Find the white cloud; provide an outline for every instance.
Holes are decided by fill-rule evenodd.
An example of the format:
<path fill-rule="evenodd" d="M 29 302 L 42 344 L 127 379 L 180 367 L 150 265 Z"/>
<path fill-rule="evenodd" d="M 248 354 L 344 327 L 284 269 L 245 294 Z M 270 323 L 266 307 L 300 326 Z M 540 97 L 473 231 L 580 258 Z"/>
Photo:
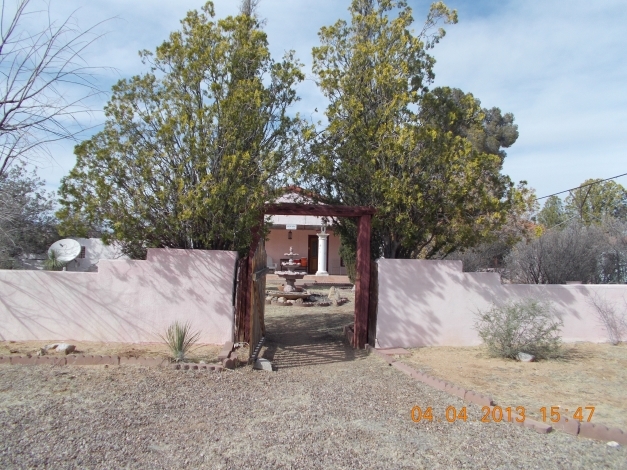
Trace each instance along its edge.
<path fill-rule="evenodd" d="M 627 3 L 623 0 L 602 0 L 594 2 L 579 0 L 509 1 L 451 0 L 446 3 L 460 11 L 460 24 L 447 27 L 447 35 L 433 52 L 436 58 L 436 84 L 458 87 L 475 95 L 487 107 L 497 106 L 515 114 L 520 132 L 520 139 L 509 151 L 504 170 L 516 180 L 525 179 L 542 195 L 575 186 L 590 177 L 606 177 L 626 172 L 627 135 Z M 105 71 L 100 78 L 106 91 L 119 78 L 145 72 L 136 52 L 141 49 L 152 50 L 178 28 L 187 11 L 202 6 L 203 0 L 102 0 L 87 3 L 82 0 L 52 1 L 52 12 L 62 17 L 74 11 L 80 26 L 85 27 L 108 18 L 117 17 L 99 28 L 109 33 L 95 44 L 89 59 L 91 64 L 116 68 L 115 72 Z M 316 2 L 301 0 L 261 0 L 260 15 L 267 20 L 266 30 L 273 55 L 278 59 L 286 50 L 294 49 L 309 78 L 298 90 L 302 99 L 295 109 L 309 117 L 316 106 L 320 112 L 313 118 L 321 119 L 325 101 L 311 79 L 311 48 L 317 44 L 320 27 L 348 17 L 349 0 L 320 0 Z M 63 144 L 55 154 L 58 165 L 41 172 L 54 188 L 73 165 L 72 144 Z M 215 0 L 217 18 L 237 13 L 239 0 Z M 411 0 L 418 29 L 430 2 Z M 106 101 L 106 95 L 98 104 L 100 109 Z"/>
<path fill-rule="evenodd" d="M 608 177 L 627 172 L 624 161 L 627 150 L 627 89 L 624 85 L 627 78 L 627 3 L 620 1 L 586 2 L 543 1 L 539 2 L 512 2 L 489 17 L 476 17 L 467 21 L 461 15 L 459 24 L 448 28 L 449 33 L 435 51 L 437 84 L 454 86 L 473 93 L 487 107 L 495 106 L 515 114 L 520 132 L 519 140 L 508 152 L 504 170 L 516 180 L 526 179 L 537 190 L 539 196 L 576 186 L 590 177 Z M 618 181 L 627 184 L 627 178 Z"/>

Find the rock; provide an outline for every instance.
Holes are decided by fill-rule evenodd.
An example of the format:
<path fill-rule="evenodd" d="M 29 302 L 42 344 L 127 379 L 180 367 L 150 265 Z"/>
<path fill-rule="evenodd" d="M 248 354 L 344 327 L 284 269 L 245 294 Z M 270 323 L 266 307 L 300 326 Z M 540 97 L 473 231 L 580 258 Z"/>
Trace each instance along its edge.
<path fill-rule="evenodd" d="M 299 305 L 304 303 L 304 300 L 301 298 L 300 298 L 296 300 L 295 299 L 294 304 L 298 304 Z"/>
<path fill-rule="evenodd" d="M 202 360 L 201 361 L 200 359 L 199 364 L 206 364 L 206 361 Z"/>
<path fill-rule="evenodd" d="M 334 286 L 331 286 L 330 291 L 329 289 L 328 297 L 329 299 L 333 299 L 334 298 L 336 294 L 336 290 Z"/>
<path fill-rule="evenodd" d="M 535 356 L 532 355 L 527 353 L 521 352 L 520 351 L 517 355 L 517 359 L 522 362 L 534 362 L 535 360 Z"/>
<path fill-rule="evenodd" d="M 286 302 L 286 298 L 284 297 L 279 297 L 278 300 L 279 303 L 284 303 Z"/>
<path fill-rule="evenodd" d="M 616 448 L 620 446 L 620 444 L 618 442 L 614 441 L 611 441 L 607 442 L 607 445 L 611 447 L 616 447 Z"/>
<path fill-rule="evenodd" d="M 237 360 L 238 359 L 229 357 L 229 358 L 224 359 L 222 362 L 222 364 L 224 368 L 232 370 L 236 368 L 237 364 Z"/>
<path fill-rule="evenodd" d="M 64 352 L 66 355 L 71 353 L 75 351 L 76 347 L 77 346 L 70 344 L 66 343 L 62 343 L 57 346 L 56 350 L 60 352 Z"/>
<path fill-rule="evenodd" d="M 76 346 L 68 343 L 57 343 L 51 344 L 46 346 L 40 350 L 39 355 L 45 355 L 48 351 L 52 350 L 56 350 L 58 352 L 62 352 L 66 354 L 70 354 L 76 350 Z"/>
<path fill-rule="evenodd" d="M 262 358 L 258 358 L 255 362 L 253 366 L 253 369 L 258 370 L 273 371 L 272 364 L 268 359 Z"/>
<path fill-rule="evenodd" d="M 265 299 L 267 301 L 271 301 L 273 297 L 272 295 L 267 295 Z"/>
<path fill-rule="evenodd" d="M 356 288 L 354 284 L 351 290 L 351 291 L 355 292 Z"/>

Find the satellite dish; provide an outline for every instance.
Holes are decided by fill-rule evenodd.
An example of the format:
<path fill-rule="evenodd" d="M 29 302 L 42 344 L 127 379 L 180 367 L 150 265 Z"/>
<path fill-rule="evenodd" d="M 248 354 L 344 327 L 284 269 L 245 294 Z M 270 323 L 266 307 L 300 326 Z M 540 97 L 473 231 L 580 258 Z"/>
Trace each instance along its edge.
<path fill-rule="evenodd" d="M 71 239 L 63 239 L 53 243 L 48 250 L 48 254 L 55 250 L 58 260 L 65 263 L 69 262 L 75 259 L 80 254 L 81 250 L 81 246 L 79 242 L 75 240 Z"/>

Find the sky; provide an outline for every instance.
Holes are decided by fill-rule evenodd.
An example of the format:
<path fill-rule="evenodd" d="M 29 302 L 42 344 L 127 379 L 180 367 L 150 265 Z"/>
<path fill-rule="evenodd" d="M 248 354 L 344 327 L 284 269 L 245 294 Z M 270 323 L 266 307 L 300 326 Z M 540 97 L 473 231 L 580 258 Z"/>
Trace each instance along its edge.
<path fill-rule="evenodd" d="M 473 94 L 487 108 L 496 107 L 513 114 L 521 137 L 507 152 L 503 171 L 515 181 L 526 180 L 540 197 L 577 186 L 589 178 L 607 178 L 627 172 L 627 3 L 623 0 L 517 0 L 447 0 L 446 5 L 458 11 L 459 24 L 446 26 L 447 35 L 432 52 L 436 60 L 434 86 L 456 87 Z M 103 21 L 95 30 L 104 35 L 92 45 L 84 57 L 91 66 L 100 67 L 96 79 L 104 93 L 90 104 L 96 111 L 87 124 L 97 130 L 104 120 L 102 109 L 108 100 L 110 87 L 120 79 L 147 72 L 137 53 L 141 49 L 153 50 L 176 29 L 188 10 L 200 8 L 204 0 L 101 0 L 88 2 L 79 0 L 49 0 L 53 20 L 73 16 L 77 25 L 84 29 Z M 342 18 L 348 19 L 349 0 L 260 0 L 259 13 L 264 20 L 273 58 L 278 59 L 291 48 L 305 65 L 306 80 L 297 88 L 301 100 L 293 110 L 315 121 L 322 119 L 326 100 L 316 87 L 311 74 L 311 49 L 318 44 L 318 30 Z M 74 166 L 73 144 L 68 142 L 50 148 L 55 160 L 41 164 L 38 171 L 50 190 L 56 190 L 60 180 Z M 420 30 L 431 2 L 420 0 L 408 0 L 414 12 L 416 32 Z M 214 0 L 216 18 L 238 13 L 239 0 Z M 627 187 L 627 176 L 615 180 Z"/>

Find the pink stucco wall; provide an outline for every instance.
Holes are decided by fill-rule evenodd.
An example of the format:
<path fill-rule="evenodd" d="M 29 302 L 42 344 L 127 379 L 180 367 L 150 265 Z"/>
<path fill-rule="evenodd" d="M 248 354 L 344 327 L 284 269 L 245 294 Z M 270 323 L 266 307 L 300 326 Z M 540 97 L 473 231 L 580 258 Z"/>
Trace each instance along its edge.
<path fill-rule="evenodd" d="M 480 339 L 474 329 L 475 312 L 489 308 L 492 302 L 501 302 L 528 297 L 544 299 L 552 302 L 558 315 L 563 319 L 562 339 L 567 342 L 580 341 L 607 342 L 606 332 L 596 317 L 594 308 L 590 303 L 590 297 L 595 295 L 625 309 L 627 295 L 627 285 L 513 285 L 501 284 L 499 275 L 494 273 L 462 273 L 462 261 L 400 260 L 380 259 L 378 263 L 379 291 L 376 338 L 378 347 L 467 346 L 480 344 Z"/>
<path fill-rule="evenodd" d="M 190 321 L 193 328 L 201 331 L 200 342 L 218 344 L 231 340 L 233 335 L 234 313 L 232 302 L 233 281 L 237 252 L 219 251 L 149 249 L 147 261 L 117 260 L 100 260 L 98 273 L 0 270 L 0 340 L 64 340 L 120 342 L 155 342 L 172 321 Z"/>
<path fill-rule="evenodd" d="M 271 229 L 265 246 L 267 255 L 278 265 L 280 259 L 285 258 L 284 253 L 288 252 L 291 245 L 294 252 L 299 254 L 302 259 L 308 257 L 308 235 L 316 235 L 316 230 L 292 230 L 292 240 L 288 239 L 288 231 L 281 229 Z M 327 267 L 328 273 L 332 275 L 346 275 L 346 267 L 340 267 L 340 258 L 339 254 L 340 238 L 334 234 L 331 230 L 326 230 L 329 234 L 329 263 Z"/>

